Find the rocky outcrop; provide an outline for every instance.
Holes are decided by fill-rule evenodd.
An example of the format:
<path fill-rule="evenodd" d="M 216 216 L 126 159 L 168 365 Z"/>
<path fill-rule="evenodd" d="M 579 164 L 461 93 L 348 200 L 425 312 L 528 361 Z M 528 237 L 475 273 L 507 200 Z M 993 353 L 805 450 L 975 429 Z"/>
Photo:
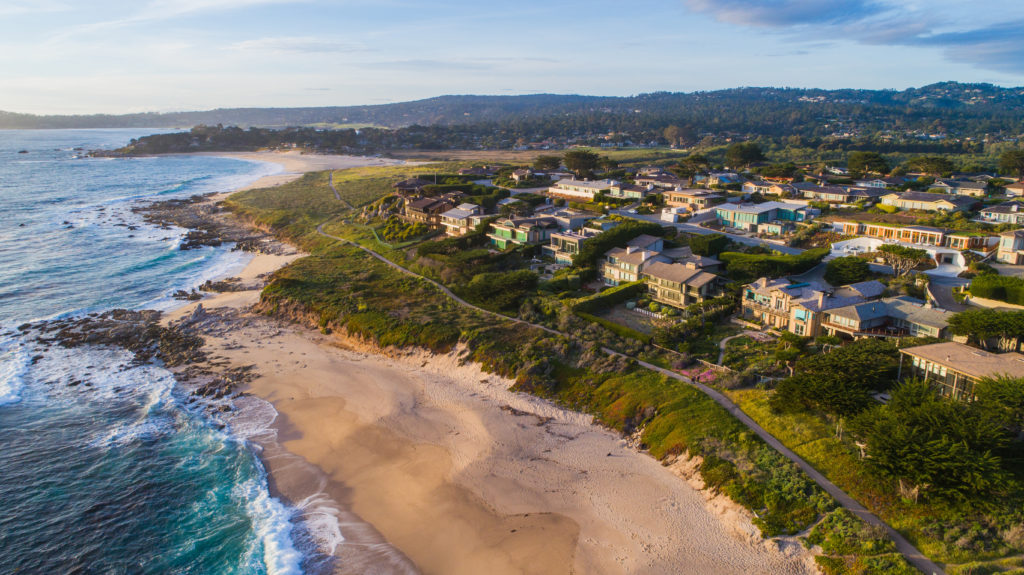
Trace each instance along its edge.
<path fill-rule="evenodd" d="M 162 229 L 170 230 L 173 226 L 189 229 L 179 245 L 179 249 L 188 250 L 211 246 L 217 247 L 227 243 L 235 243 L 234 250 L 276 254 L 289 252 L 291 249 L 273 238 L 269 233 L 256 229 L 235 217 L 210 195 L 193 196 L 189 198 L 160 201 L 133 208 L 133 212 L 141 215 L 146 222 L 158 226 Z"/>

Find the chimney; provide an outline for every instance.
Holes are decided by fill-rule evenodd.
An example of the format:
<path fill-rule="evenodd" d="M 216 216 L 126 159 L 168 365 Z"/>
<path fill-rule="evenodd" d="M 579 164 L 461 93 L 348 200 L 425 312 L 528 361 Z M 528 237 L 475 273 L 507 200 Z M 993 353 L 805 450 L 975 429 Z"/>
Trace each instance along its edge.
<path fill-rule="evenodd" d="M 827 295 L 825 292 L 819 292 L 817 301 L 818 305 L 818 310 L 824 309 L 823 308 L 825 299 L 826 299 Z"/>
<path fill-rule="evenodd" d="M 635 252 L 638 248 L 634 246 L 627 246 L 626 248 L 626 252 L 627 254 L 631 254 Z"/>

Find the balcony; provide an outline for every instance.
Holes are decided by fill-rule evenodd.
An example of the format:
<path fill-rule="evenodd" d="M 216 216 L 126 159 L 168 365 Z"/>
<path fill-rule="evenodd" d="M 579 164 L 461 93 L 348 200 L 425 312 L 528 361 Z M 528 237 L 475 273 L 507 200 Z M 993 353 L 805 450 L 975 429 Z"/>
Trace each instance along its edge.
<path fill-rule="evenodd" d="M 905 337 L 909 335 L 909 330 L 892 326 L 879 326 L 868 328 L 853 327 L 836 323 L 826 320 L 821 323 L 822 328 L 828 329 L 840 332 L 856 337 Z"/>

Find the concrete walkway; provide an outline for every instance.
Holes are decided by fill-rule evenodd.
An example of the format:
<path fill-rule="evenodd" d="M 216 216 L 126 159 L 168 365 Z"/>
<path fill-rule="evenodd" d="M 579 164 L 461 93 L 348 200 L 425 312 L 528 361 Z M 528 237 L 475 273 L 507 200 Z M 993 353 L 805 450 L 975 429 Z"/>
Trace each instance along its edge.
<path fill-rule="evenodd" d="M 843 507 L 870 524 L 883 527 L 894 541 L 898 550 L 913 565 L 928 575 L 945 575 L 942 570 L 912 545 L 909 541 L 826 478 L 812 466 L 797 455 L 759 425 L 728 398 L 716 390 L 679 374 L 608 348 L 601 348 L 605 353 L 633 360 L 639 365 L 695 387 L 728 411 L 771 446 L 798 466 L 814 481 Z M 489 316 L 536 328 L 551 334 L 569 338 L 569 335 L 547 327 L 480 308 L 456 296 L 450 289 L 431 279 L 415 273 L 386 258 L 380 254 L 355 242 L 325 233 L 321 222 L 316 231 L 321 235 L 356 247 L 404 274 L 418 278 L 431 284 L 461 306 Z"/>

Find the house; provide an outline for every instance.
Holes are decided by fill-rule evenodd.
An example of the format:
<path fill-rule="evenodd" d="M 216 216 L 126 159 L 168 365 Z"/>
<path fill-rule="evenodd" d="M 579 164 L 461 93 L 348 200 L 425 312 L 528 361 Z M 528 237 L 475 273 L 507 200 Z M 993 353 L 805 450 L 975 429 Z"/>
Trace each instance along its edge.
<path fill-rule="evenodd" d="M 1020 265 L 1024 264 L 1024 229 L 1017 229 L 1004 232 L 999 235 L 999 240 L 996 257 L 997 261 L 1004 263 L 1015 265 Z"/>
<path fill-rule="evenodd" d="M 546 215 L 555 219 L 559 230 L 565 230 L 576 229 L 582 226 L 591 220 L 598 218 L 598 214 L 586 211 L 568 208 L 557 209 Z"/>
<path fill-rule="evenodd" d="M 611 197 L 623 199 L 632 199 L 641 200 L 650 195 L 659 193 L 654 186 L 650 184 L 646 185 L 633 185 L 618 183 L 610 187 L 607 195 Z"/>
<path fill-rule="evenodd" d="M 974 388 L 978 381 L 987 377 L 1007 376 L 1017 378 L 1024 378 L 1024 355 L 1014 352 L 998 354 L 992 353 L 954 342 L 943 342 L 900 349 L 899 379 L 922 379 L 935 386 L 942 395 L 956 399 L 971 400 L 974 396 Z"/>
<path fill-rule="evenodd" d="M 491 231 L 487 235 L 493 245 L 499 249 L 505 249 L 510 246 L 535 245 L 549 241 L 551 234 L 559 230 L 558 221 L 552 217 L 529 217 L 527 218 L 506 218 L 500 219 L 491 224 Z"/>
<path fill-rule="evenodd" d="M 897 188 L 905 183 L 907 179 L 900 177 L 883 177 L 885 178 L 864 179 L 855 181 L 854 183 L 856 187 L 873 188 Z"/>
<path fill-rule="evenodd" d="M 404 209 L 404 219 L 410 222 L 417 222 L 424 223 L 432 227 L 439 227 L 441 224 L 441 214 L 446 211 L 452 208 L 452 203 L 446 199 L 440 198 L 420 198 L 406 202 Z"/>
<path fill-rule="evenodd" d="M 864 237 L 875 238 L 891 242 L 896 242 L 926 246 L 947 247 L 956 250 L 973 250 L 983 252 L 989 252 L 992 239 L 989 235 L 970 232 L 960 232 L 926 226 L 893 224 L 851 221 L 838 221 L 833 223 L 833 229 L 841 234 Z"/>
<path fill-rule="evenodd" d="M 824 202 L 848 204 L 863 201 L 874 203 L 887 192 L 876 188 L 856 188 L 832 185 L 814 185 L 801 183 L 793 185 L 805 199 Z"/>
<path fill-rule="evenodd" d="M 667 257 L 675 263 L 680 263 L 694 266 L 698 269 L 711 273 L 719 273 L 724 265 L 721 261 L 714 257 L 702 256 L 692 253 L 692 249 L 687 246 L 661 250 L 661 255 Z"/>
<path fill-rule="evenodd" d="M 1024 182 L 1015 182 L 1004 186 L 1005 194 L 1010 197 L 1017 197 L 1024 196 Z"/>
<path fill-rule="evenodd" d="M 998 224 L 1007 223 L 1020 225 L 1024 223 L 1024 211 L 1020 202 L 1010 201 L 982 209 L 979 213 L 979 217 L 983 222 Z"/>
<path fill-rule="evenodd" d="M 718 186 L 741 185 L 746 181 L 743 177 L 736 173 L 730 172 L 711 172 L 703 181 L 706 186 Z"/>
<path fill-rule="evenodd" d="M 667 206 L 672 207 L 684 207 L 692 211 L 702 210 L 724 202 L 726 198 L 725 195 L 701 189 L 688 189 L 678 188 L 673 190 L 664 192 L 663 197 Z"/>
<path fill-rule="evenodd" d="M 788 279 L 775 279 L 761 278 L 743 288 L 742 303 L 742 317 L 760 321 L 767 326 L 789 331 L 797 335 L 815 337 L 822 334 L 821 324 L 823 313 L 829 310 L 857 304 L 880 297 L 886 286 L 873 280 L 836 288 L 816 282 L 791 283 Z"/>
<path fill-rule="evenodd" d="M 474 204 L 467 203 L 463 203 L 440 214 L 440 223 L 445 229 L 446 236 L 461 236 L 473 230 L 475 226 L 472 222 L 474 216 L 480 215 L 483 211 L 481 207 Z"/>
<path fill-rule="evenodd" d="M 605 253 L 601 268 L 601 275 L 606 285 L 614 286 L 624 283 L 639 281 L 641 273 L 647 265 L 657 262 L 666 263 L 671 263 L 671 259 L 658 253 L 664 248 L 662 239 L 646 235 L 641 235 L 628 243 L 625 248 L 613 248 Z"/>
<path fill-rule="evenodd" d="M 543 255 L 554 258 L 556 262 L 560 264 L 571 265 L 575 255 L 579 253 L 583 243 L 587 240 L 600 234 L 602 230 L 586 227 L 584 227 L 577 231 L 569 230 L 550 233 L 550 243 L 541 248 Z"/>
<path fill-rule="evenodd" d="M 413 195 L 421 195 L 423 187 L 434 184 L 432 182 L 415 177 L 410 179 L 404 180 L 396 183 L 393 187 L 398 193 L 406 196 Z"/>
<path fill-rule="evenodd" d="M 643 186 L 651 186 L 664 189 L 672 189 L 683 186 L 686 182 L 673 174 L 661 172 L 662 173 L 654 173 L 639 175 L 633 179 L 635 184 Z"/>
<path fill-rule="evenodd" d="M 684 308 L 690 304 L 702 302 L 720 295 L 724 281 L 721 277 L 703 270 L 694 264 L 674 263 L 665 263 L 656 261 L 647 265 L 643 270 L 641 276 L 646 282 L 651 298 L 658 302 L 678 308 Z"/>
<path fill-rule="evenodd" d="M 514 170 L 511 174 L 510 178 L 514 181 L 518 183 L 523 181 L 528 180 L 534 177 L 534 172 L 527 168 L 521 169 Z"/>
<path fill-rule="evenodd" d="M 826 334 L 857 339 L 868 337 L 925 337 L 948 338 L 948 319 L 955 314 L 935 308 L 923 301 L 904 296 L 865 302 L 827 310 L 822 318 L 821 324 Z"/>
<path fill-rule="evenodd" d="M 883 195 L 880 202 L 885 205 L 890 205 L 903 210 L 946 211 L 967 211 L 977 202 L 974 198 L 946 194 L 922 192 L 903 192 Z"/>
<path fill-rule="evenodd" d="M 807 221 L 813 218 L 812 211 L 805 205 L 777 202 L 766 202 L 759 204 L 733 204 L 729 203 L 717 206 L 715 210 L 716 217 L 722 226 L 750 231 L 755 231 L 758 225 L 774 221 L 797 222 Z"/>
<path fill-rule="evenodd" d="M 765 180 L 759 181 L 749 181 L 744 183 L 740 189 L 747 194 L 757 193 L 763 195 L 776 195 L 782 197 L 790 197 L 798 195 L 797 189 L 793 184 L 785 183 L 779 183 Z"/>
<path fill-rule="evenodd" d="M 612 186 L 620 184 L 618 181 L 609 179 L 592 181 L 590 180 L 578 180 L 569 178 L 560 180 L 548 189 L 548 195 L 557 197 L 561 197 L 569 200 L 587 202 L 593 201 L 595 195 L 601 193 L 608 193 Z"/>
<path fill-rule="evenodd" d="M 929 188 L 929 190 L 936 190 L 940 192 L 954 195 L 978 197 L 985 197 L 988 193 L 988 188 L 987 183 L 981 182 L 958 180 L 938 179 Z"/>

